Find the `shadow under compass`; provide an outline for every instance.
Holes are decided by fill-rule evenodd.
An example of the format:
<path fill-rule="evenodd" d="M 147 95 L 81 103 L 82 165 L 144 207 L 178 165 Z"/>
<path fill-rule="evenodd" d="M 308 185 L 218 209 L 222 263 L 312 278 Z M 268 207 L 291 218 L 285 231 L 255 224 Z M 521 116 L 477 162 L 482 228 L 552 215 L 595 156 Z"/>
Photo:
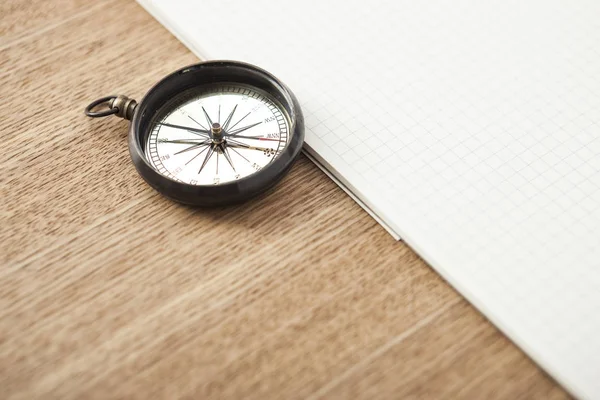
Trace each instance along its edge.
<path fill-rule="evenodd" d="M 174 273 L 185 266 L 194 266 L 193 270 L 187 270 L 185 279 L 204 284 L 227 272 L 244 270 L 243 275 L 248 277 L 268 271 L 298 264 L 312 265 L 319 262 L 319 257 L 330 255 L 336 256 L 338 247 L 332 239 L 345 234 L 352 235 L 372 229 L 380 229 L 378 224 L 365 216 L 363 210 L 305 156 L 301 155 L 285 177 L 276 185 L 264 193 L 244 203 L 229 206 L 206 208 L 183 205 L 170 200 L 146 186 L 153 193 L 131 217 L 146 243 L 153 243 L 153 252 L 160 254 L 163 265 L 170 268 Z M 136 254 L 136 266 L 152 254 Z"/>
<path fill-rule="evenodd" d="M 246 242 L 250 241 L 258 245 L 267 245 L 270 240 L 279 240 L 283 237 L 292 237 L 296 238 L 299 230 L 307 230 L 307 226 L 316 226 L 327 223 L 328 206 L 334 206 L 331 195 L 338 191 L 335 183 L 328 179 L 323 179 L 324 174 L 305 156 L 301 155 L 285 177 L 279 182 L 260 195 L 240 204 L 220 207 L 202 208 L 185 205 L 179 206 L 190 210 L 194 216 L 210 221 L 210 226 L 217 226 L 224 231 L 231 232 L 230 239 L 226 240 L 228 251 L 235 250 L 240 239 Z"/>

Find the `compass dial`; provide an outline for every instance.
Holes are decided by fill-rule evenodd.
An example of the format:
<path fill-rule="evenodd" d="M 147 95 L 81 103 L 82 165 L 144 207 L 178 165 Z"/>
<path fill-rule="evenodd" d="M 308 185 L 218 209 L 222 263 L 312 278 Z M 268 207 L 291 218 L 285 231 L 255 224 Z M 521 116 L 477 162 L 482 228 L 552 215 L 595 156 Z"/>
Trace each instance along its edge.
<path fill-rule="evenodd" d="M 192 94 L 186 94 L 167 105 L 165 112 L 159 112 L 158 117 L 151 126 L 151 131 L 147 141 L 146 154 L 149 163 L 162 175 L 174 180 L 194 185 L 217 185 L 241 179 L 258 172 L 279 156 L 289 143 L 289 118 L 283 108 L 270 95 L 251 87 L 233 84 L 222 84 L 217 86 L 205 88 Z"/>

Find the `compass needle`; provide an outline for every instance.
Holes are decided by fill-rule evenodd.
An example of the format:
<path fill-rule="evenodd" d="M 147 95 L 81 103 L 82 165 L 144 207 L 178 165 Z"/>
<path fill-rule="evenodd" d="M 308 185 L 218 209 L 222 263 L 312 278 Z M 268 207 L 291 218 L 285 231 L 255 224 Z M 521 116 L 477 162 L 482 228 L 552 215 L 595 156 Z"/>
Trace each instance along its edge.
<path fill-rule="evenodd" d="M 197 139 L 175 139 L 177 140 L 160 139 L 159 138 L 158 143 L 162 143 L 179 144 L 200 144 L 201 142 L 196 141 L 199 140 L 204 140 L 199 138 Z M 205 142 L 208 143 L 210 142 Z"/>
<path fill-rule="evenodd" d="M 226 131 L 227 131 L 229 125 L 236 110 L 238 106 L 238 104 L 236 104 L 231 112 L 226 119 L 223 125 L 223 130 Z"/>
<path fill-rule="evenodd" d="M 207 128 L 205 127 L 195 119 L 191 116 L 188 113 L 187 117 L 189 118 L 198 125 L 202 128 L 208 132 Z"/>
<path fill-rule="evenodd" d="M 242 128 L 238 128 L 237 130 L 232 131 L 228 133 L 228 136 L 234 136 L 237 134 L 252 128 L 262 123 L 262 121 L 247 126 Z"/>
<path fill-rule="evenodd" d="M 223 149 L 223 154 L 234 172 L 237 172 L 233 164 L 233 162 L 229 153 L 229 148 L 225 145 L 221 145 L 222 151 Z"/>
<path fill-rule="evenodd" d="M 201 143 L 195 144 L 187 148 L 182 150 L 175 153 L 173 154 L 175 155 L 194 150 L 199 148 L 202 146 L 208 145 L 211 142 L 205 142 Z"/>
<path fill-rule="evenodd" d="M 237 135 L 232 136 L 236 138 L 248 139 L 264 141 L 269 141 L 280 142 L 281 140 L 282 139 L 267 138 L 260 136 L 251 136 Z"/>
<path fill-rule="evenodd" d="M 160 122 L 156 124 L 159 125 L 177 129 L 185 130 L 199 135 L 208 138 L 209 136 L 210 131 L 203 129 L 199 129 L 180 125 L 172 124 L 164 122 Z"/>
<path fill-rule="evenodd" d="M 232 126 L 231 129 L 232 129 L 236 126 L 242 121 L 249 115 L 252 113 L 250 112 L 248 112 L 248 113 Z"/>
<path fill-rule="evenodd" d="M 275 149 L 268 148 L 255 146 L 248 145 L 241 143 L 234 143 L 228 142 L 228 145 L 232 147 L 235 147 L 248 149 L 261 151 L 266 152 L 274 151 Z"/>
<path fill-rule="evenodd" d="M 229 150 L 229 148 L 236 153 L 245 160 L 249 163 L 251 164 L 250 160 L 249 160 L 243 155 L 234 148 L 227 147 Z"/>
<path fill-rule="evenodd" d="M 214 152 L 215 145 L 213 143 L 208 149 L 208 151 L 202 165 L 201 166 L 198 172 L 198 174 L 200 174 L 204 168 Z"/>
<path fill-rule="evenodd" d="M 207 120 L 209 126 L 213 126 L 213 123 L 211 119 L 203 106 L 202 105 L 202 109 Z"/>
<path fill-rule="evenodd" d="M 209 147 L 205 147 L 205 148 L 192 157 L 190 160 L 185 163 L 186 166 L 199 156 L 205 152 L 205 151 L 209 149 Z"/>

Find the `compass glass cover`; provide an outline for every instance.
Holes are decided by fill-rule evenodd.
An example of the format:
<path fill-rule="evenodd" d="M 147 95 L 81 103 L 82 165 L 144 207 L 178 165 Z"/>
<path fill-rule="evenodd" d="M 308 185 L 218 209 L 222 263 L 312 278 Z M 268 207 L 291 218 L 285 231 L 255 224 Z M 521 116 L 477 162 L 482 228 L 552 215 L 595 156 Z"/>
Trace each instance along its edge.
<path fill-rule="evenodd" d="M 253 87 L 235 84 L 219 84 L 190 92 L 186 92 L 169 102 L 159 111 L 151 124 L 145 151 L 148 162 L 162 175 L 177 181 L 193 185 L 218 185 L 242 179 L 258 172 L 267 166 L 283 152 L 290 140 L 290 122 L 286 112 L 273 98 L 266 93 Z"/>

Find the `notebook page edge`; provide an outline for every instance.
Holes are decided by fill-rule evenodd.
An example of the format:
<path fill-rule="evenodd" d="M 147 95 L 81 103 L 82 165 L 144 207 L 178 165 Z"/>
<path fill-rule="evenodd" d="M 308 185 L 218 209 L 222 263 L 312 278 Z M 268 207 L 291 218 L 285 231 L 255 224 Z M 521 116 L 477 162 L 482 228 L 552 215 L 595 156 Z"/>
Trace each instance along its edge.
<path fill-rule="evenodd" d="M 367 200 L 363 199 L 364 196 L 358 191 L 322 157 L 309 145 L 305 143 L 303 150 L 304 154 L 320 169 L 342 189 L 347 194 L 373 218 L 396 240 L 402 240 L 399 234 L 381 217 L 375 213 Z"/>

